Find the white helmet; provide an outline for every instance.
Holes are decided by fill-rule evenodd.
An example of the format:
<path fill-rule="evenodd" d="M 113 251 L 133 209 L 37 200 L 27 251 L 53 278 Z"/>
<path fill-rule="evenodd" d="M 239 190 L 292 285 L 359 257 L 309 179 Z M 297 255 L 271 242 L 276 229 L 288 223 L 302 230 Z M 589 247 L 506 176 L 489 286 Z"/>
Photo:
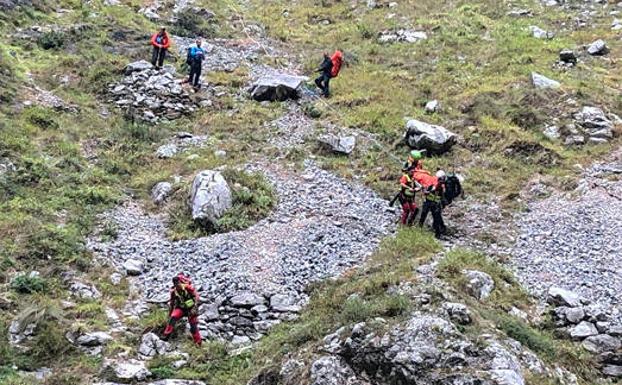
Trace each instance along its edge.
<path fill-rule="evenodd" d="M 438 170 L 436 173 L 436 177 L 439 178 L 444 178 L 446 177 L 446 173 L 442 170 Z"/>

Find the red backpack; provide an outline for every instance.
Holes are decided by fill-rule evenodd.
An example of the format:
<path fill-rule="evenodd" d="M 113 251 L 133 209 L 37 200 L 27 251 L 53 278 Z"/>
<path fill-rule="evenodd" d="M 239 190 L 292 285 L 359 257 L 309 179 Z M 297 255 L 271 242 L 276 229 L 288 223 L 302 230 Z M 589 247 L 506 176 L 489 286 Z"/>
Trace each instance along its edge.
<path fill-rule="evenodd" d="M 343 57 L 341 51 L 337 50 L 333 55 L 331 58 L 332 64 L 333 64 L 331 72 L 331 77 L 337 77 L 340 71 L 343 61 Z"/>

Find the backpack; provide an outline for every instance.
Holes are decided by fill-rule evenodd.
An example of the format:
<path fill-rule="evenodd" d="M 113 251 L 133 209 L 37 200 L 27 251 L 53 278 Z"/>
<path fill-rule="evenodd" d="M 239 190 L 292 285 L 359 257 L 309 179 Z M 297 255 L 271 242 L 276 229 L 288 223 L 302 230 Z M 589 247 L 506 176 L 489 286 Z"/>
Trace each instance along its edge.
<path fill-rule="evenodd" d="M 331 76 L 333 78 L 338 76 L 343 61 L 341 53 L 338 50 L 331 58 L 332 63 Z"/>
<path fill-rule="evenodd" d="M 453 173 L 449 173 L 446 178 L 445 185 L 445 193 L 444 197 L 447 205 L 451 204 L 453 200 L 463 194 L 463 191 L 460 180 L 457 175 Z"/>

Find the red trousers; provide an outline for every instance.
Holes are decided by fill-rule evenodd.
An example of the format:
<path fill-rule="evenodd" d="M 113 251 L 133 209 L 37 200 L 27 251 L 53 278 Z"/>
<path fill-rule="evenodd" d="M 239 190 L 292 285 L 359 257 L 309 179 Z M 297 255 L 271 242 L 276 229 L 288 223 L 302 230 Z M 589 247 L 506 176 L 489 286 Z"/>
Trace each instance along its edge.
<path fill-rule="evenodd" d="M 412 224 L 417 214 L 418 210 L 416 203 L 414 201 L 410 202 L 405 200 L 402 204 L 402 211 L 401 222 L 403 225 Z"/>
<path fill-rule="evenodd" d="M 188 321 L 190 325 L 190 331 L 192 335 L 194 341 L 197 345 L 201 345 L 202 339 L 198 329 L 198 316 L 180 308 L 176 308 L 170 313 L 170 318 L 166 327 L 164 331 L 164 336 L 168 336 L 173 332 L 175 323 L 184 316 L 188 316 Z"/>

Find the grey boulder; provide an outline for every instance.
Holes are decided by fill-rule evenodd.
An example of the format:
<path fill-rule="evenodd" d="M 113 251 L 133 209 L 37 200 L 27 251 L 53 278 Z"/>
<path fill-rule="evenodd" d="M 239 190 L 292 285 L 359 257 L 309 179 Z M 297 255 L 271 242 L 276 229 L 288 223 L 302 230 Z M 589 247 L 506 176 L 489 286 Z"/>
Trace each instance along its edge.
<path fill-rule="evenodd" d="M 531 78 L 533 86 L 538 89 L 551 89 L 558 88 L 562 85 L 559 82 L 555 81 L 535 72 L 531 72 Z"/>
<path fill-rule="evenodd" d="M 311 385 L 362 385 L 366 383 L 356 378 L 355 374 L 351 368 L 347 365 L 343 359 L 333 356 L 324 356 L 313 362 L 310 371 L 310 381 Z"/>
<path fill-rule="evenodd" d="M 262 77 L 253 84 L 251 88 L 251 98 L 257 101 L 284 101 L 288 99 L 298 99 L 298 89 L 309 79 L 306 77 L 283 74 L 276 74 Z"/>
<path fill-rule="evenodd" d="M 462 272 L 468 280 L 467 287 L 469 294 L 481 301 L 489 297 L 493 290 L 495 286 L 494 281 L 492 277 L 486 273 L 480 271 L 472 270 L 463 270 Z"/>
<path fill-rule="evenodd" d="M 592 137 L 607 139 L 611 139 L 613 136 L 613 129 L 614 125 L 601 108 L 587 106 L 575 114 L 574 117 L 577 123 L 586 130 L 588 135 Z"/>
<path fill-rule="evenodd" d="M 235 307 L 253 307 L 257 305 L 263 304 L 265 301 L 263 296 L 258 295 L 251 292 L 244 292 L 235 296 L 230 299 L 231 305 Z"/>
<path fill-rule="evenodd" d="M 426 123 L 415 119 L 410 119 L 406 125 L 406 130 L 404 138 L 405 142 L 412 148 L 419 149 L 426 149 L 429 153 L 440 154 L 450 150 L 457 140 L 457 135 L 443 127 Z"/>
<path fill-rule="evenodd" d="M 622 342 L 618 339 L 609 335 L 603 334 L 588 337 L 584 340 L 582 344 L 585 349 L 593 353 L 598 354 L 606 352 L 612 352 L 617 350 L 622 346 Z"/>
<path fill-rule="evenodd" d="M 151 193 L 151 197 L 153 202 L 157 204 L 161 204 L 167 199 L 170 194 L 172 190 L 172 184 L 168 182 L 159 182 L 152 188 Z"/>
<path fill-rule="evenodd" d="M 89 347 L 93 347 L 105 345 L 114 338 L 109 334 L 104 332 L 93 332 L 91 333 L 86 333 L 78 337 L 75 341 L 75 343 L 81 346 Z"/>
<path fill-rule="evenodd" d="M 113 360 L 105 359 L 102 365 L 102 372 L 100 375 L 107 380 L 123 382 L 142 381 L 151 376 L 151 372 L 145 367 L 145 362 L 132 359 L 126 360 Z"/>
<path fill-rule="evenodd" d="M 126 76 L 131 74 L 134 72 L 139 72 L 152 69 L 153 65 L 147 61 L 145 60 L 141 60 L 129 64 L 126 66 L 124 71 Z"/>
<path fill-rule="evenodd" d="M 548 291 L 547 302 L 554 305 L 558 306 L 562 306 L 575 307 L 581 306 L 581 303 L 579 295 L 571 291 L 559 287 L 551 286 Z"/>
<path fill-rule="evenodd" d="M 145 269 L 144 262 L 140 260 L 136 259 L 128 259 L 123 263 L 123 267 L 128 275 L 132 275 L 136 276 L 141 274 L 143 273 Z"/>
<path fill-rule="evenodd" d="M 588 337 L 598 335 L 598 331 L 593 323 L 585 321 L 583 321 L 576 326 L 570 329 L 569 333 L 572 338 L 579 340 L 584 339 Z"/>
<path fill-rule="evenodd" d="M 169 343 L 160 339 L 155 333 L 148 333 L 143 335 L 139 349 L 139 353 L 147 357 L 151 357 L 164 354 L 171 350 L 171 347 Z"/>
<path fill-rule="evenodd" d="M 459 324 L 465 325 L 471 323 L 472 321 L 469 310 L 466 305 L 458 303 L 452 303 L 448 302 L 443 304 L 443 308 L 448 314 L 451 320 Z"/>
<path fill-rule="evenodd" d="M 341 137 L 333 135 L 323 135 L 318 140 L 321 144 L 325 146 L 334 152 L 348 155 L 351 154 L 355 147 L 356 143 L 356 138 L 353 136 L 347 136 Z"/>
<path fill-rule="evenodd" d="M 222 174 L 216 171 L 209 170 L 205 170 L 196 175 L 192 187 L 190 202 L 192 210 L 192 216 L 193 220 L 204 223 L 215 225 L 217 221 L 224 213 L 228 209 L 232 207 L 232 195 L 228 185 Z"/>
<path fill-rule="evenodd" d="M 604 40 L 600 39 L 598 39 L 589 45 L 587 49 L 588 54 L 595 56 L 603 55 L 608 54 L 609 50 Z"/>
<path fill-rule="evenodd" d="M 297 302 L 295 297 L 283 294 L 274 294 L 270 299 L 270 308 L 275 311 L 280 312 L 299 312 L 302 308 L 295 302 Z"/>

